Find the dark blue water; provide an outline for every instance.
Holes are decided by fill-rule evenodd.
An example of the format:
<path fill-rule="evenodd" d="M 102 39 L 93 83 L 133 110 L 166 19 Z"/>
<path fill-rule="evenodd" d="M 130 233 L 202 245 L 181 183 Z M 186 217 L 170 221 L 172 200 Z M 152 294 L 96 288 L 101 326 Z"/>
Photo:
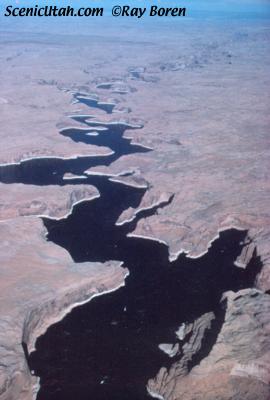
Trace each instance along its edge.
<path fill-rule="evenodd" d="M 89 121 L 90 122 L 84 122 L 88 127 L 89 125 L 89 130 L 80 128 L 68 128 L 64 129 L 59 133 L 62 135 L 71 138 L 75 142 L 80 142 L 93 145 L 100 146 L 109 147 L 115 153 L 113 156 L 109 157 L 106 165 L 108 165 L 113 161 L 122 156 L 135 153 L 143 153 L 148 152 L 151 150 L 139 144 L 132 144 L 130 139 L 123 137 L 124 132 L 127 129 L 125 125 L 117 124 L 102 124 L 102 122 L 98 123 Z M 99 135 L 87 135 L 95 132 L 95 128 L 103 128 L 103 131 L 97 131 Z"/>
<path fill-rule="evenodd" d="M 214 311 L 215 319 L 211 327 L 206 333 L 201 349 L 190 361 L 186 368 L 190 369 L 208 355 L 216 340 L 224 319 L 225 305 L 220 304 L 222 292 L 229 290 L 237 290 L 252 286 L 256 275 L 261 267 L 260 261 L 255 253 L 246 270 L 236 268 L 233 262 L 240 253 L 246 233 L 232 230 L 223 233 L 206 255 L 196 260 L 189 259 L 184 256 L 173 262 L 168 262 L 168 247 L 157 242 L 138 238 L 127 238 L 122 229 L 111 226 L 106 212 L 101 214 L 96 212 L 101 211 L 102 203 L 89 202 L 78 206 L 67 220 L 58 221 L 44 220 L 49 233 L 49 239 L 69 250 L 75 261 L 92 260 L 103 261 L 113 259 L 122 260 L 131 273 L 126 280 L 126 286 L 113 293 L 95 298 L 87 304 L 76 308 L 60 322 L 50 327 L 45 335 L 41 336 L 36 343 L 37 350 L 31 354 L 29 361 L 30 366 L 41 379 L 41 388 L 37 400 L 72 400 L 76 398 L 83 400 L 144 400 L 150 397 L 145 389 L 148 379 L 153 378 L 162 366 L 169 367 L 181 357 L 181 352 L 171 359 L 157 347 L 162 343 L 179 343 L 182 348 L 184 343 L 177 339 L 175 332 L 182 322 L 190 322 L 207 312 Z"/>
<path fill-rule="evenodd" d="M 112 103 L 99 101 L 99 100 L 83 94 L 77 93 L 76 94 L 75 92 L 74 97 L 77 101 L 86 105 L 90 107 L 102 110 L 109 114 L 111 114 L 113 111 L 116 104 Z"/>
<path fill-rule="evenodd" d="M 192 358 L 186 368 L 191 368 L 209 353 L 222 326 L 225 310 L 220 301 L 223 291 L 236 290 L 252 286 L 256 276 L 261 267 L 260 261 L 255 253 L 246 271 L 235 267 L 234 262 L 241 251 L 247 232 L 232 230 L 222 233 L 220 238 L 214 242 L 207 255 L 195 260 L 180 256 L 178 260 L 169 263 L 168 247 L 157 241 L 128 237 L 128 233 L 133 231 L 139 219 L 155 213 L 158 207 L 139 212 L 134 220 L 121 226 L 117 226 L 116 222 L 123 211 L 129 207 L 138 207 L 146 190 L 112 182 L 106 177 L 97 176 L 89 178 L 100 192 L 100 197 L 90 201 L 86 201 L 75 206 L 71 215 L 61 220 L 42 218 L 48 233 L 48 239 L 68 250 L 75 262 L 118 260 L 123 261 L 130 274 L 126 281 L 126 286 L 112 293 L 93 299 L 90 303 L 75 309 L 61 322 L 50 327 L 45 335 L 39 338 L 36 345 L 37 351 L 31 354 L 29 360 L 30 367 L 41 379 L 41 387 L 37 400 L 70 400 L 76 398 L 83 400 L 93 399 L 98 400 L 146 400 L 149 396 L 146 390 L 147 380 L 154 377 L 162 366 L 169 367 L 181 357 L 181 351 L 175 358 L 170 358 L 157 347 L 162 343 L 179 343 L 180 347 L 185 343 L 176 338 L 175 332 L 182 322 L 190 322 L 207 312 L 214 311 L 215 319 L 205 337 L 200 351 Z M 160 205 L 165 207 L 172 199 Z"/>
<path fill-rule="evenodd" d="M 166 207 L 174 198 L 148 210 L 138 212 L 134 220 L 118 227 L 116 222 L 123 211 L 130 207 L 138 207 L 147 189 L 128 186 L 111 180 L 104 176 L 87 176 L 83 171 L 97 165 L 107 165 L 123 155 L 147 150 L 140 146 L 135 146 L 122 136 L 127 126 L 120 124 L 97 124 L 86 120 L 82 122 L 92 128 L 97 125 L 107 128 L 96 136 L 86 136 L 85 132 L 71 129 L 61 132 L 75 141 L 110 147 L 114 152 L 113 156 L 86 156 L 73 159 L 51 158 L 47 157 L 27 160 L 17 164 L 0 166 L 0 181 L 8 184 L 19 183 L 39 185 L 91 184 L 98 188 L 101 197 L 77 204 L 69 217 L 58 220 L 43 218 L 49 240 L 67 249 L 75 262 L 120 260 L 130 272 L 125 286 L 112 293 L 95 298 L 87 304 L 76 308 L 60 322 L 51 326 L 46 333 L 37 340 L 36 349 L 29 357 L 25 343 L 23 347 L 30 367 L 40 379 L 41 386 L 37 400 L 143 400 L 150 399 L 146 389 L 147 381 L 155 376 L 162 366 L 168 368 L 181 358 L 183 346 L 188 337 L 181 341 L 175 333 L 181 323 L 191 322 L 210 310 L 216 317 L 205 334 L 200 350 L 185 366 L 189 370 L 210 353 L 224 321 L 225 305 L 220 303 L 222 293 L 228 290 L 237 290 L 253 286 L 255 278 L 261 267 L 261 263 L 255 252 L 246 269 L 237 268 L 234 263 L 242 248 L 247 235 L 245 231 L 230 230 L 223 232 L 213 244 L 207 254 L 197 259 L 190 259 L 181 254 L 177 260 L 169 262 L 168 246 L 157 241 L 126 236 L 136 228 L 137 220 L 154 214 L 159 207 Z M 157 347 L 163 343 L 179 344 L 181 350 L 171 359 Z M 64 180 L 64 174 L 69 172 L 78 175 L 84 174 L 84 178 Z"/>
<path fill-rule="evenodd" d="M 0 166 L 0 182 L 7 183 L 20 183 L 38 185 L 50 185 L 83 184 L 93 184 L 93 180 L 98 181 L 83 173 L 89 168 L 101 165 L 107 166 L 124 155 L 135 153 L 143 153 L 151 150 L 141 145 L 132 144 L 130 139 L 123 138 L 126 129 L 136 129 L 126 124 L 120 123 L 84 122 L 90 127 L 105 128 L 107 131 L 99 131 L 97 136 L 87 136 L 87 131 L 80 130 L 73 128 L 62 130 L 60 133 L 65 136 L 70 137 L 73 141 L 107 147 L 112 150 L 112 154 L 100 156 L 82 156 L 75 158 L 67 159 L 56 157 L 45 157 L 28 159 L 17 164 L 8 164 Z M 63 178 L 65 173 L 71 173 L 75 175 L 84 175 L 84 179 L 72 179 L 64 180 Z"/>

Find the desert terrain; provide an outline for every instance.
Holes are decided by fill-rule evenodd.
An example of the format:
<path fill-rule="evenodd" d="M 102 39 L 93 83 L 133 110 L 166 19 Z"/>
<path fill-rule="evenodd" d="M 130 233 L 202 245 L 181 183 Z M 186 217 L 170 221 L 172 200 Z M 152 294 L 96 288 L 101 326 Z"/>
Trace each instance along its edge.
<path fill-rule="evenodd" d="M 269 160 L 270 92 L 270 30 L 268 20 L 255 19 L 194 21 L 188 19 L 182 22 L 142 23 L 125 22 L 108 24 L 105 28 L 95 21 L 89 25 L 60 24 L 49 29 L 44 25 L 26 27 L 17 22 L 14 31 L 6 24 L 2 25 L 0 47 L 1 77 L 0 112 L 1 116 L 0 181 L 0 234 L 1 238 L 0 269 L 0 400 L 50 399 L 42 389 L 44 378 L 31 368 L 31 354 L 40 353 L 36 341 L 48 328 L 74 312 L 79 304 L 99 304 L 99 299 L 117 295 L 133 285 L 132 276 L 141 282 L 126 251 L 142 248 L 139 264 L 146 258 L 150 272 L 159 263 L 185 271 L 176 278 L 182 283 L 174 291 L 180 293 L 179 320 L 173 321 L 172 326 L 179 325 L 174 342 L 154 343 L 164 359 L 158 358 L 155 375 L 144 376 L 145 396 L 169 400 L 255 400 L 269 400 L 270 368 L 270 201 Z M 215 300 L 189 315 L 188 303 L 202 302 L 211 291 L 215 292 Z M 203 275 L 209 277 L 201 293 L 197 279 L 204 281 Z M 87 222 L 87 212 L 96 217 Z M 57 400 L 68 399 L 59 393 Z M 182 280 L 188 279 L 188 291 Z M 185 304 L 185 312 L 180 312 L 181 304 Z"/>

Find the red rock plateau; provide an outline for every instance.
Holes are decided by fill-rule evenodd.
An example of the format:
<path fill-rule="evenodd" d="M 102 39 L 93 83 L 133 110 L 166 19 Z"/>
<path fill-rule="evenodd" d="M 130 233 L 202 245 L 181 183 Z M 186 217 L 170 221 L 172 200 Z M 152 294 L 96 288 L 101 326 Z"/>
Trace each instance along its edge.
<path fill-rule="evenodd" d="M 120 215 L 117 224 L 132 220 L 140 210 L 168 202 L 166 207 L 158 208 L 154 215 L 140 219 L 131 234 L 167 243 L 171 261 L 182 252 L 195 259 L 206 252 L 222 230 L 233 228 L 248 231 L 249 241 L 235 262 L 238 268 L 245 269 L 255 250 L 263 265 L 253 288 L 223 293 L 226 311 L 222 328 L 208 355 L 190 369 L 187 365 L 200 349 L 206 329 L 211 325 L 211 312 L 181 326 L 181 338 L 190 337 L 182 349 L 175 348 L 170 350 L 182 356 L 168 369 L 163 367 L 156 377 L 149 377 L 148 391 L 154 397 L 166 400 L 269 400 L 270 368 L 270 219 L 269 142 L 270 32 L 268 22 L 243 20 L 239 22 L 194 22 L 150 24 L 139 30 L 137 24 L 114 24 L 103 31 L 97 22 L 66 34 L 61 24 L 49 33 L 42 24 L 38 33 L 30 33 L 18 23 L 14 32 L 4 25 L 1 35 L 0 58 L 1 166 L 20 164 L 26 160 L 45 158 L 74 159 L 81 156 L 112 155 L 111 148 L 78 142 L 62 134 L 68 128 L 87 129 L 93 134 L 108 123 L 122 123 L 139 128 L 125 130 L 124 137 L 153 151 L 125 154 L 106 165 L 102 164 L 83 170 L 84 175 L 102 174 L 136 187 L 149 187 L 138 208 L 130 207 Z M 64 177 L 72 181 L 65 186 L 26 184 L 22 181 L 0 183 L 0 277 L 0 400 L 31 400 L 38 391 L 38 379 L 29 372 L 22 343 L 32 352 L 37 338 L 78 304 L 88 301 L 95 295 L 114 290 L 123 285 L 128 272 L 118 261 L 75 263 L 67 251 L 46 239 L 46 230 L 39 216 L 62 218 L 70 214 L 75 204 L 100 196 L 94 185 L 73 184 L 77 176 L 70 172 Z M 92 99 L 91 107 L 78 100 Z M 162 348 L 170 352 L 169 345 Z"/>

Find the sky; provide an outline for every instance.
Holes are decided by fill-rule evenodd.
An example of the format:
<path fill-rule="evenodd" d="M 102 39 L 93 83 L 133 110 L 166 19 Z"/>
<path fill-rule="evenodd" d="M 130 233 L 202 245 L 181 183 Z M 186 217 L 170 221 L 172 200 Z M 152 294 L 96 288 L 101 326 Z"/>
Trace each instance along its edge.
<path fill-rule="evenodd" d="M 125 17 L 115 18 L 111 17 L 111 9 L 113 5 L 130 5 L 136 7 L 146 7 L 150 8 L 151 5 L 158 5 L 161 7 L 187 7 L 187 18 L 177 20 L 176 22 L 182 23 L 194 20 L 204 21 L 210 19 L 219 21 L 221 19 L 225 21 L 230 20 L 236 21 L 246 19 L 252 20 L 269 19 L 270 24 L 270 0 L 0 0 L 0 31 L 11 30 L 39 32 L 46 31 L 61 31 L 69 33 L 76 29 L 81 29 L 89 26 L 90 18 L 71 18 L 70 22 L 67 18 L 17 18 L 3 17 L 4 12 L 6 5 L 30 7 L 37 4 L 41 6 L 48 5 L 56 5 L 60 7 L 69 5 L 75 8 L 84 7 L 105 7 L 105 18 L 100 18 L 96 21 L 91 18 L 91 25 L 98 23 L 99 27 L 105 26 L 109 24 L 116 27 L 122 24 L 131 25 L 131 19 Z M 170 23 L 172 20 L 175 22 L 174 18 L 153 18 L 145 17 L 140 20 L 132 19 L 132 23 L 140 27 L 144 24 Z M 69 27 L 67 30 L 64 26 Z"/>
<path fill-rule="evenodd" d="M 112 5 L 131 4 L 134 6 L 143 7 L 148 5 L 157 4 L 161 6 L 168 7 L 176 5 L 179 7 L 188 7 L 190 14 L 207 13 L 217 16 L 221 16 L 229 14 L 241 13 L 245 14 L 250 13 L 259 14 L 264 17 L 266 13 L 270 15 L 270 0 L 180 0 L 125 0 L 1 0 L 2 5 L 1 9 L 6 4 L 18 4 L 22 6 L 32 6 L 37 4 L 42 5 L 56 5 L 61 6 L 70 5 L 75 7 L 96 6 L 104 6 L 104 7 Z"/>

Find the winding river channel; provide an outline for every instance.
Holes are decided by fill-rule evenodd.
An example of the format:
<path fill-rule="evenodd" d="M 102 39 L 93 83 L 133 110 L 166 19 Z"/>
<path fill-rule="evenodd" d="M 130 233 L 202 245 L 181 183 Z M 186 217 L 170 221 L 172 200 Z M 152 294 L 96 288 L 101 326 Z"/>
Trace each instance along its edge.
<path fill-rule="evenodd" d="M 98 189 L 100 196 L 90 201 L 83 201 L 74 206 L 71 214 L 64 219 L 42 218 L 48 232 L 47 239 L 67 249 L 75 262 L 120 260 L 129 271 L 124 287 L 93 299 L 87 304 L 77 307 L 61 321 L 53 325 L 37 340 L 36 351 L 30 354 L 28 361 L 30 369 L 40 378 L 39 400 L 144 400 L 151 397 L 147 390 L 147 382 L 157 374 L 161 367 L 168 368 L 181 359 L 183 346 L 190 338 L 180 338 L 176 333 L 181 325 L 194 321 L 205 313 L 212 312 L 214 316 L 211 326 L 205 333 L 200 349 L 189 362 L 187 366 L 189 370 L 208 354 L 216 340 L 224 320 L 225 304 L 219 303 L 223 292 L 252 286 L 260 265 L 259 259 L 254 255 L 246 269 L 236 268 L 234 261 L 241 252 L 247 232 L 230 229 L 222 233 L 213 243 L 207 254 L 194 260 L 182 254 L 174 261 L 169 261 L 168 247 L 159 241 L 130 236 L 139 220 L 155 213 L 159 207 L 166 207 L 173 199 L 146 210 L 139 211 L 133 220 L 117 226 L 116 222 L 123 211 L 130 207 L 138 207 L 146 191 L 147 187 L 136 187 L 115 181 L 104 175 L 90 175 L 85 173 L 89 168 L 100 165 L 109 165 L 123 155 L 151 151 L 146 147 L 134 144 L 123 136 L 126 129 L 137 129 L 141 127 L 122 123 L 109 123 L 81 117 L 83 128 L 66 128 L 59 133 L 75 141 L 109 147 L 113 153 L 106 156 L 87 156 L 68 159 L 47 157 L 27 159 L 19 163 L 0 166 L 0 181 L 8 184 L 19 183 L 39 185 L 92 184 Z M 178 352 L 170 355 L 162 350 L 162 344 L 178 345 Z M 74 174 L 73 178 L 65 180 L 66 173 Z"/>

